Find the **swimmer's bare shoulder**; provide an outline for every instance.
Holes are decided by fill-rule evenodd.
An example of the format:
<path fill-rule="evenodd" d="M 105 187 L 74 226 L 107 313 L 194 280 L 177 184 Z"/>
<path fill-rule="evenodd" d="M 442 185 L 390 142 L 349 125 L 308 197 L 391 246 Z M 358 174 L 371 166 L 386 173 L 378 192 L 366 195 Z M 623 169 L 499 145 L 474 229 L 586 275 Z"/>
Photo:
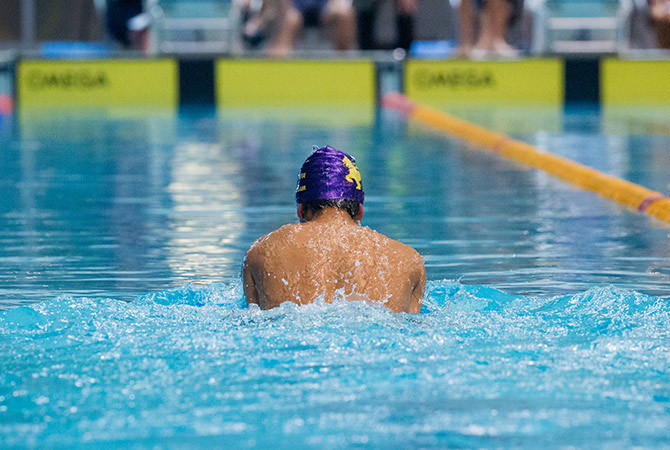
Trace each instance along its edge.
<path fill-rule="evenodd" d="M 303 164 L 299 173 L 296 194 L 297 215 L 302 223 L 286 225 L 258 239 L 248 250 L 244 263 L 243 276 L 244 290 L 247 302 L 257 304 L 263 309 L 273 308 L 286 301 L 302 304 L 310 303 L 321 297 L 328 303 L 342 297 L 354 301 L 362 300 L 382 303 L 395 312 L 419 312 L 426 281 L 426 274 L 422 258 L 413 248 L 360 225 L 364 212 L 363 208 L 364 196 L 361 175 L 352 156 L 329 146 L 315 147 Z"/>
<path fill-rule="evenodd" d="M 300 224 L 288 224 L 259 238 L 251 245 L 246 254 L 243 265 L 243 288 L 245 297 L 248 304 L 258 304 L 262 309 L 271 305 L 266 305 L 259 291 L 258 281 L 261 279 L 260 275 L 262 271 L 268 271 L 267 265 L 272 263 L 272 255 L 282 243 L 290 240 L 289 237 L 295 235 L 299 228 Z"/>
<path fill-rule="evenodd" d="M 419 313 L 424 294 L 426 283 L 426 274 L 424 262 L 422 256 L 412 247 L 403 243 L 390 238 L 373 230 L 369 230 L 381 238 L 385 243 L 386 248 L 384 252 L 388 255 L 393 255 L 392 262 L 396 268 L 392 271 L 397 275 L 394 278 L 399 285 L 396 289 L 404 293 L 398 297 L 389 299 L 392 304 L 386 304 L 389 308 L 397 312 L 402 311 L 413 313 Z M 405 291 L 409 288 L 409 292 Z"/>
<path fill-rule="evenodd" d="M 361 267 L 362 275 L 371 283 L 378 286 L 368 286 L 373 292 L 387 292 L 381 297 L 390 296 L 385 303 L 387 307 L 397 312 L 419 313 L 426 282 L 426 274 L 422 257 L 415 249 L 366 227 L 356 226 L 349 230 L 356 241 L 356 254 L 364 254 L 374 262 Z M 286 225 L 260 238 L 252 244 L 246 255 L 243 272 L 244 293 L 248 303 L 258 304 L 262 309 L 277 306 L 274 300 L 286 286 L 274 282 L 263 275 L 291 272 L 285 265 L 288 261 L 293 269 L 297 266 L 312 267 L 314 262 L 310 256 L 304 253 L 304 248 L 301 244 L 308 240 L 318 228 L 309 223 Z M 321 239 L 322 249 L 335 259 L 341 256 L 341 252 L 330 253 L 325 249 L 332 241 Z M 379 272 L 385 272 L 384 280 L 377 277 Z M 351 259 L 347 264 L 354 265 L 355 261 Z"/>

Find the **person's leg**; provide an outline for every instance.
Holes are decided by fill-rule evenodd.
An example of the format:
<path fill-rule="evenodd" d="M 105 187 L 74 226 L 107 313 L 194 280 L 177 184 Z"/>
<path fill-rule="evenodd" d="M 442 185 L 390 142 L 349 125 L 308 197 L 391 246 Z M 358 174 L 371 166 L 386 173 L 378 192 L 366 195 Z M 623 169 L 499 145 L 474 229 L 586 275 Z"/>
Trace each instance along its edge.
<path fill-rule="evenodd" d="M 666 49 L 670 49 L 670 0 L 653 0 L 649 2 L 650 4 L 650 14 L 654 27 L 657 41 L 659 48 Z"/>
<path fill-rule="evenodd" d="M 411 45 L 414 39 L 414 16 L 405 14 L 398 14 L 396 18 L 396 23 L 398 36 L 397 47 L 401 48 L 407 51 L 409 51 Z"/>
<path fill-rule="evenodd" d="M 266 36 L 267 29 L 279 13 L 280 8 L 278 0 L 263 0 L 260 9 L 252 13 L 248 4 L 247 4 L 245 13 L 246 17 L 242 33 L 246 42 L 253 47 L 259 46 Z"/>
<path fill-rule="evenodd" d="M 356 29 L 358 46 L 360 50 L 370 50 L 378 48 L 375 41 L 375 23 L 377 15 L 377 10 L 378 2 L 374 1 L 358 1 L 356 5 Z"/>
<path fill-rule="evenodd" d="M 414 39 L 414 18 L 418 11 L 416 0 L 396 0 L 396 30 L 398 38 L 397 37 L 396 47 L 402 48 L 407 51 L 409 51 L 411 44 Z"/>
<path fill-rule="evenodd" d="M 269 49 L 269 56 L 279 58 L 290 56 L 297 38 L 303 27 L 303 15 L 299 10 L 294 7 L 291 0 L 277 0 L 279 5 L 277 16 L 277 24 L 274 37 L 271 45 Z"/>
<path fill-rule="evenodd" d="M 498 56 L 507 57 L 513 57 L 517 56 L 517 51 L 505 41 L 505 36 L 513 9 L 513 5 L 507 0 L 487 0 L 481 15 L 480 29 L 480 33 L 478 41 L 475 47 L 476 54 L 482 57 Z"/>
<path fill-rule="evenodd" d="M 0 14 L 0 41 L 21 41 L 21 0 L 4 0 L 2 3 L 2 14 Z"/>
<path fill-rule="evenodd" d="M 494 13 L 496 12 L 497 0 L 486 0 L 479 14 L 479 35 L 476 43 L 473 49 L 473 56 L 478 57 L 488 57 L 489 53 L 493 51 L 494 46 L 493 46 L 495 34 L 494 29 Z"/>
<path fill-rule="evenodd" d="M 474 33 L 474 13 L 473 0 L 461 0 L 459 7 L 459 28 L 460 40 L 459 47 L 456 53 L 459 56 L 469 56 L 470 53 L 474 45 L 475 34 Z"/>
<path fill-rule="evenodd" d="M 323 17 L 323 23 L 333 28 L 333 44 L 336 50 L 350 50 L 354 48 L 356 35 L 356 18 L 350 0 L 328 0 Z"/>
<path fill-rule="evenodd" d="M 142 13 L 142 1 L 138 1 L 130 3 L 107 2 L 106 22 L 107 28 L 113 38 L 125 47 L 129 48 L 132 44 L 129 34 L 128 21 L 132 18 Z"/>
<path fill-rule="evenodd" d="M 664 49 L 670 49 L 670 18 L 668 21 L 655 24 L 655 28 L 657 41 L 659 48 Z"/>
<path fill-rule="evenodd" d="M 491 19 L 492 45 L 493 49 L 498 56 L 508 57 L 512 57 L 516 55 L 516 50 L 506 42 L 506 38 L 505 37 L 512 13 L 513 5 L 507 0 L 487 0 L 491 7 Z"/>

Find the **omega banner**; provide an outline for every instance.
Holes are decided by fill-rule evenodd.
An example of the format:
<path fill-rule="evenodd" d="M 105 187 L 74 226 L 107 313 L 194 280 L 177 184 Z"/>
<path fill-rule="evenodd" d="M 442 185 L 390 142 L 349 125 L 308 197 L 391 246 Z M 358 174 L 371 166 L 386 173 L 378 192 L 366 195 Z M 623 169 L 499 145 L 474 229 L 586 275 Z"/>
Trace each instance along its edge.
<path fill-rule="evenodd" d="M 601 61 L 601 84 L 602 100 L 605 105 L 643 105 L 670 106 L 670 84 L 667 79 L 670 74 L 670 60 L 623 60 L 615 58 L 606 58 Z"/>
<path fill-rule="evenodd" d="M 216 65 L 216 83 L 217 103 L 219 107 L 240 106 L 361 106 L 373 107 L 375 100 L 375 73 L 374 62 L 366 60 L 230 60 L 220 59 Z"/>
<path fill-rule="evenodd" d="M 148 60 L 121 59 L 92 61 L 76 60 L 23 60 L 18 64 L 16 78 L 18 105 L 19 109 L 29 109 L 63 107 L 164 107 L 175 108 L 178 104 L 178 66 L 176 61 L 168 59 Z"/>
<path fill-rule="evenodd" d="M 564 97 L 564 72 L 563 63 L 556 59 L 524 59 L 509 61 L 471 61 L 453 60 L 439 61 L 411 60 L 407 62 L 405 76 L 405 93 L 412 99 L 422 103 L 439 106 L 446 103 L 472 102 L 522 104 L 562 104 Z"/>

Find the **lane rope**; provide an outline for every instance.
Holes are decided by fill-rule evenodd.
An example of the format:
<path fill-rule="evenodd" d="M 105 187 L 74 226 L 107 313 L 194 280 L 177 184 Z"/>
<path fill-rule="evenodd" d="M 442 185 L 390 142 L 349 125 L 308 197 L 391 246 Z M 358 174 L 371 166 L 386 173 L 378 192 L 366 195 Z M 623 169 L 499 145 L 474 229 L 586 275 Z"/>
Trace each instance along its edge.
<path fill-rule="evenodd" d="M 607 198 L 670 223 L 670 198 L 637 184 L 609 175 L 592 168 L 560 156 L 544 152 L 531 145 L 521 142 L 466 121 L 418 104 L 399 93 L 393 92 L 382 96 L 382 107 L 397 111 L 407 117 L 418 121 L 475 145 L 489 149 L 504 157 L 543 171 L 582 189 L 589 190 Z"/>

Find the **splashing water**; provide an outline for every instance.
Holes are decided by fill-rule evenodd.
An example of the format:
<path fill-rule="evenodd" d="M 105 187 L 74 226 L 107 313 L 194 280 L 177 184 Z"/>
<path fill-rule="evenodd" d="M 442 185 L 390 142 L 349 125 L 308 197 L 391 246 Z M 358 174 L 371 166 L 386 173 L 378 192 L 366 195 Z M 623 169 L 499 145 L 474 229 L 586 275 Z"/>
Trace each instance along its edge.
<path fill-rule="evenodd" d="M 491 288 L 444 281 L 429 283 L 422 315 L 394 314 L 381 306 L 357 302 L 318 303 L 301 307 L 288 303 L 268 312 L 245 306 L 240 284 L 185 285 L 178 289 L 145 295 L 128 304 L 119 300 L 63 297 L 0 313 L 0 441 L 2 449 L 85 449 L 338 448 L 518 448 L 670 449 L 670 303 L 667 298 L 653 297 L 608 286 L 569 296 L 539 298 L 509 295 Z"/>

